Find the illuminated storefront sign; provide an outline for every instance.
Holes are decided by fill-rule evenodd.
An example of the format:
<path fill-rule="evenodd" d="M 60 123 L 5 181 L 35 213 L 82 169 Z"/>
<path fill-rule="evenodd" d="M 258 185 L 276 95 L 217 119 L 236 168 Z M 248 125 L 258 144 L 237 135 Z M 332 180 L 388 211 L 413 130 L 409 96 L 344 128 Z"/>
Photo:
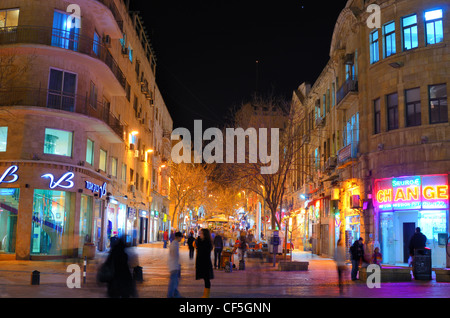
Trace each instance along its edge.
<path fill-rule="evenodd" d="M 404 177 L 376 180 L 374 188 L 376 194 L 375 199 L 375 205 L 381 211 L 405 210 L 432 209 L 448 209 L 449 205 L 448 175 L 431 175 L 429 176 L 420 176 Z"/>
<path fill-rule="evenodd" d="M 75 175 L 71 172 L 67 172 L 62 176 L 55 183 L 54 180 L 54 176 L 51 174 L 46 174 L 41 176 L 41 178 L 49 178 L 50 180 L 49 187 L 50 189 L 54 189 L 57 187 L 68 189 L 72 188 L 74 186 L 74 182 L 72 181 Z"/>
<path fill-rule="evenodd" d="M 18 170 L 18 166 L 14 165 L 10 167 L 2 174 L 2 175 L 0 178 L 0 184 L 3 183 L 13 183 L 17 181 L 19 177 L 18 176 L 16 173 Z M 12 177 L 12 179 L 6 180 L 4 180 L 10 177 Z"/>
<path fill-rule="evenodd" d="M 89 181 L 85 181 L 85 188 L 91 191 L 93 192 L 91 193 L 99 193 L 99 197 L 101 198 L 107 194 L 107 184 L 105 183 L 101 186 L 100 186 Z"/>

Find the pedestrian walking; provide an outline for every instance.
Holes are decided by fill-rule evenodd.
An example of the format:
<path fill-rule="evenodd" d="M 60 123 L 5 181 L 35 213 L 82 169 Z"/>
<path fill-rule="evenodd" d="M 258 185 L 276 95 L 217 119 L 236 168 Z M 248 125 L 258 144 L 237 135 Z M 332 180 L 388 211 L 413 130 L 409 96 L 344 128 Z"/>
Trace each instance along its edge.
<path fill-rule="evenodd" d="M 357 280 L 357 276 L 359 269 L 360 264 L 364 259 L 364 253 L 363 238 L 359 238 L 359 240 L 355 241 L 353 245 L 350 248 L 351 262 L 352 260 L 352 267 L 351 278 L 353 281 Z"/>
<path fill-rule="evenodd" d="M 374 249 L 374 254 L 373 252 L 371 263 L 380 266 L 381 269 L 382 258 L 382 254 L 380 252 L 379 246 Z"/>
<path fill-rule="evenodd" d="M 191 231 L 190 233 L 187 241 L 189 250 L 189 258 L 192 259 L 194 258 L 195 247 L 194 244 L 195 240 L 194 235 Z"/>
<path fill-rule="evenodd" d="M 110 298 L 124 298 L 137 297 L 136 287 L 129 267 L 129 261 L 127 253 L 125 251 L 126 246 L 124 241 L 121 237 L 112 247 L 105 264 L 101 267 L 99 276 L 104 276 L 107 270 L 109 278 L 105 279 L 100 279 L 100 281 L 106 280 L 107 284 L 107 293 Z"/>
<path fill-rule="evenodd" d="M 196 258 L 196 280 L 203 279 L 205 284 L 203 298 L 209 298 L 210 294 L 211 285 L 210 280 L 214 278 L 213 268 L 211 260 L 211 253 L 213 249 L 213 246 L 210 231 L 207 229 L 201 229 L 199 232 L 199 237 L 196 242 L 197 253 Z"/>
<path fill-rule="evenodd" d="M 163 234 L 163 241 L 164 243 L 163 248 L 167 248 L 167 242 L 169 238 L 169 237 L 167 229 L 166 229 Z"/>
<path fill-rule="evenodd" d="M 175 234 L 173 230 L 172 229 L 169 237 L 170 244 L 171 243 L 172 243 L 175 238 L 175 235 L 173 234 Z"/>
<path fill-rule="evenodd" d="M 427 239 L 427 237 L 421 232 L 421 228 L 417 227 L 414 234 L 411 238 L 409 244 L 409 250 L 410 256 L 414 257 L 415 250 L 418 249 L 424 249 L 426 245 Z"/>
<path fill-rule="evenodd" d="M 168 293 L 167 298 L 182 298 L 178 290 L 179 280 L 181 276 L 181 266 L 179 256 L 179 244 L 182 239 L 182 232 L 178 232 L 174 234 L 174 241 L 170 244 L 169 251 L 168 266 L 170 273 L 170 277 L 168 289 Z"/>
<path fill-rule="evenodd" d="M 336 263 L 338 275 L 338 279 L 339 289 L 341 296 L 343 293 L 343 278 L 344 274 L 346 271 L 346 258 L 345 247 L 343 243 L 342 239 L 339 239 L 337 243 L 337 247 L 335 251 L 335 255 L 334 258 Z"/>
<path fill-rule="evenodd" d="M 223 248 L 223 239 L 219 232 L 214 238 L 214 267 L 215 269 L 219 268 L 220 270 L 221 266 L 221 256 Z"/>

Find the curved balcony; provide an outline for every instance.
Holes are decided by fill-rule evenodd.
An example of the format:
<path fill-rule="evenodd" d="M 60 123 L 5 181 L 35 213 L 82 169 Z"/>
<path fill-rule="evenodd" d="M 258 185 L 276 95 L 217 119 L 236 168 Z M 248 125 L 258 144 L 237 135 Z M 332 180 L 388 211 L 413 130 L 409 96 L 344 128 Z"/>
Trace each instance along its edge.
<path fill-rule="evenodd" d="M 107 66 L 117 80 L 121 87 L 125 89 L 126 83 L 126 79 L 118 64 L 109 51 L 102 43 L 91 38 L 78 34 L 74 29 L 69 31 L 65 30 L 54 29 L 50 27 L 34 26 L 19 26 L 17 27 L 12 27 L 0 28 L 0 45 L 23 44 L 33 44 L 50 46 L 67 50 L 79 53 L 101 61 Z"/>
<path fill-rule="evenodd" d="M 96 101 L 90 101 L 88 94 L 84 95 L 79 95 L 38 88 L 13 88 L 6 90 L 0 90 L 0 107 L 31 107 L 44 108 L 48 110 L 62 111 L 57 116 L 62 116 L 86 123 L 90 129 L 99 133 L 113 143 L 119 143 L 123 141 L 124 127 L 120 122 L 103 103 Z M 87 116 L 87 118 L 81 118 L 72 114 L 79 114 Z M 104 126 L 105 123 L 110 129 Z"/>

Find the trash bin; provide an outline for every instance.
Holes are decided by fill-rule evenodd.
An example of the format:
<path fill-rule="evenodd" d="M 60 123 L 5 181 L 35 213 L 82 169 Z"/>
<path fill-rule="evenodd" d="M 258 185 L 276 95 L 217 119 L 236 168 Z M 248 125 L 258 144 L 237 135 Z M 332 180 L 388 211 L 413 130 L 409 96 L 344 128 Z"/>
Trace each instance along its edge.
<path fill-rule="evenodd" d="M 423 249 L 416 249 L 415 251 L 414 258 L 413 271 L 413 275 L 416 280 L 432 280 L 432 270 L 431 253 L 431 249 L 427 248 Z"/>

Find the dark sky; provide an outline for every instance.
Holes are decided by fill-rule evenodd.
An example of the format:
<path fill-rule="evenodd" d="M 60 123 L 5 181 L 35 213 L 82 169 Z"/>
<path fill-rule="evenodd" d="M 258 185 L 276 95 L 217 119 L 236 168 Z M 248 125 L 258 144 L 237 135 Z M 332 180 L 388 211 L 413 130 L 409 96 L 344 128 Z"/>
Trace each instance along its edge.
<path fill-rule="evenodd" d="M 185 127 L 192 131 L 194 119 L 203 119 L 203 129 L 210 127 L 222 128 L 229 113 L 229 109 L 249 99 L 256 89 L 256 61 L 260 61 L 258 69 L 258 91 L 264 94 L 271 92 L 290 99 L 295 88 L 305 81 L 314 82 L 328 61 L 331 38 L 336 20 L 340 12 L 345 6 L 347 0 L 318 1 L 314 0 L 297 1 L 211 0 L 177 0 L 131 0 L 130 9 L 140 11 L 158 59 L 157 65 L 156 80 L 174 122 L 174 128 Z"/>

